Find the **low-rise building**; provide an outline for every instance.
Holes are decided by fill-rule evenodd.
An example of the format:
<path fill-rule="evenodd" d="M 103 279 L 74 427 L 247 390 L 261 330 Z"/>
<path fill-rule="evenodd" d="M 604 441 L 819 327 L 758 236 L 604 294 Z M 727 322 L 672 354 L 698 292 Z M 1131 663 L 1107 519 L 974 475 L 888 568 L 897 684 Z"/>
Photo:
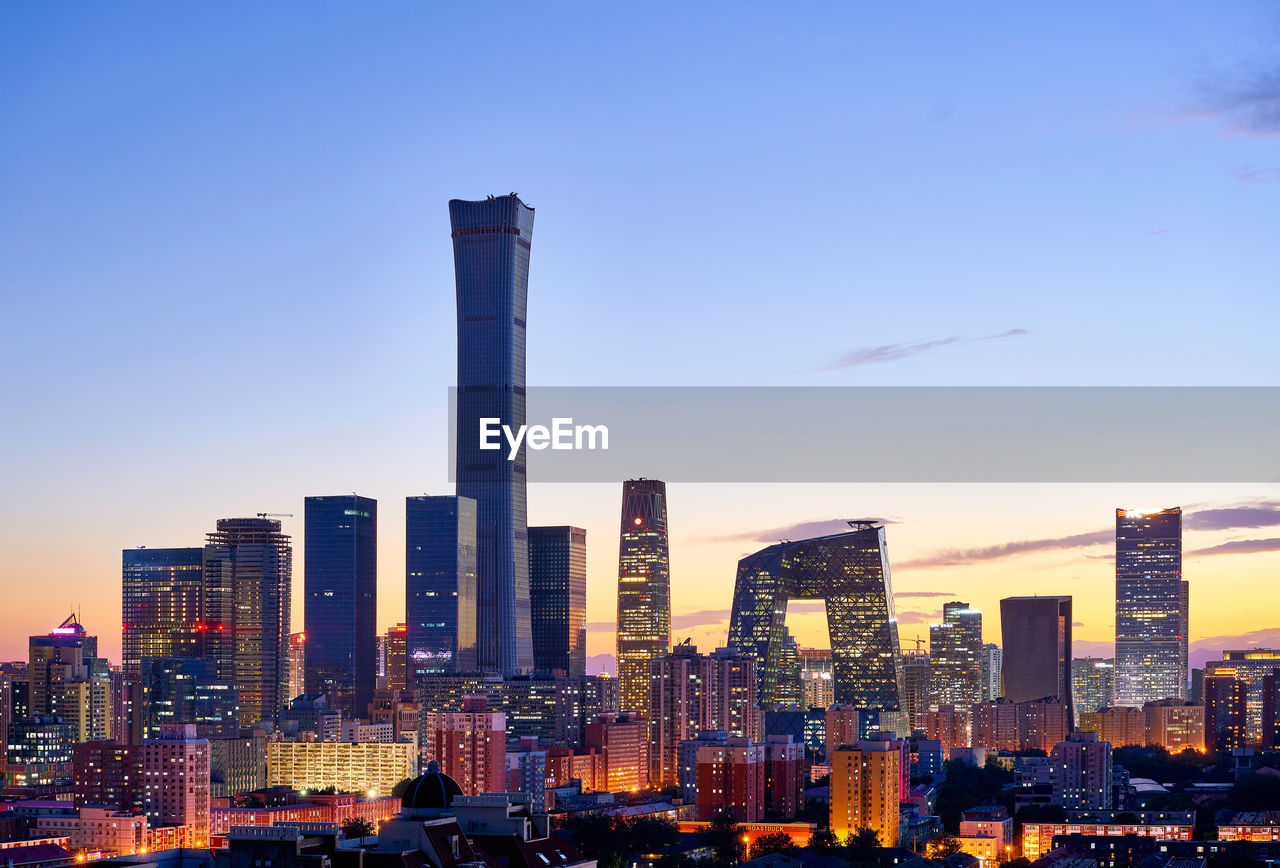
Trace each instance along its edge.
<path fill-rule="evenodd" d="M 1196 815 L 1191 811 L 1156 811 L 1134 812 L 1102 811 L 1067 811 L 1067 820 L 1060 822 L 1028 822 L 1023 825 L 1022 840 L 1022 855 L 1032 861 L 1053 849 L 1053 837 L 1060 835 L 1118 836 L 1132 834 L 1164 840 L 1192 840 Z M 1117 817 L 1121 817 L 1122 822 L 1117 822 Z"/>

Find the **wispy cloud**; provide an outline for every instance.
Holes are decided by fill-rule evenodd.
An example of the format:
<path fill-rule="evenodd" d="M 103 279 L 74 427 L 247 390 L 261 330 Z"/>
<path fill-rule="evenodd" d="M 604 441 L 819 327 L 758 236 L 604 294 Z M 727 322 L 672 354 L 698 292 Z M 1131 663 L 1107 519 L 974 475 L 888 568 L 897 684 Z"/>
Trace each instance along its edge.
<path fill-rule="evenodd" d="M 1209 120 L 1220 125 L 1222 131 L 1229 135 L 1264 137 L 1280 135 L 1280 67 L 1251 72 L 1241 76 L 1220 76 L 1201 85 L 1196 99 L 1180 113 L 1184 118 Z"/>
<path fill-rule="evenodd" d="M 1258 500 L 1225 507 L 1196 510 L 1184 516 L 1183 524 L 1184 528 L 1194 530 L 1227 530 L 1239 528 L 1256 528 L 1280 526 L 1280 501 L 1266 500 Z"/>
<path fill-rule="evenodd" d="M 1190 644 L 1188 657 L 1191 665 L 1198 668 L 1203 666 L 1207 660 L 1222 659 L 1222 651 L 1227 650 L 1248 649 L 1256 647 L 1271 648 L 1280 648 L 1280 628 L 1266 628 L 1241 634 L 1210 636 L 1195 641 Z"/>
<path fill-rule="evenodd" d="M 849 519 L 837 518 L 836 519 L 810 520 L 784 526 L 760 530 L 748 531 L 730 535 L 707 538 L 708 541 L 719 542 L 744 541 L 773 543 L 782 540 L 799 540 L 850 531 Z M 883 524 L 897 524 L 897 520 L 886 518 L 868 519 Z"/>
<path fill-rule="evenodd" d="M 903 598 L 932 597 L 956 597 L 955 592 L 949 591 L 906 591 L 902 592 L 895 592 L 894 599 Z"/>
<path fill-rule="evenodd" d="M 955 336 L 913 343 L 897 343 L 857 349 L 828 364 L 818 367 L 817 371 L 829 371 L 874 364 L 878 364 L 907 359 L 923 353 L 949 346 L 995 340 L 1027 335 L 1030 331 L 1020 328 L 1014 328 L 1000 333 L 976 337 Z"/>
<path fill-rule="evenodd" d="M 676 630 L 688 630 L 706 626 L 716 626 L 725 623 L 731 615 L 731 609 L 711 609 L 697 611 L 671 616 L 671 629 Z"/>
<path fill-rule="evenodd" d="M 1231 173 L 1240 183 L 1252 185 L 1280 182 L 1280 167 L 1261 168 L 1257 167 L 1243 167 Z"/>
<path fill-rule="evenodd" d="M 1268 539 L 1235 540 L 1204 548 L 1193 550 L 1186 553 L 1186 557 L 1197 557 L 1230 554 L 1249 554 L 1280 551 L 1280 538 L 1270 538 Z"/>
<path fill-rule="evenodd" d="M 895 566 L 901 568 L 923 568 L 962 565 L 990 561 L 1035 552 L 1065 550 L 1089 547 L 1114 542 L 1114 531 L 1106 530 L 1059 537 L 1015 541 L 987 546 L 962 549 L 942 549 L 923 557 L 904 561 Z"/>

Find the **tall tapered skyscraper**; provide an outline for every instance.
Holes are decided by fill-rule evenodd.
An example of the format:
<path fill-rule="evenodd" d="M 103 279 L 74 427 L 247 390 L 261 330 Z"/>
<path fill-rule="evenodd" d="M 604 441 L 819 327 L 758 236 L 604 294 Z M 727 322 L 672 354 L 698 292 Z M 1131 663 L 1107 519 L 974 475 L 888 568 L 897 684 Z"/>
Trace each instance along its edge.
<path fill-rule="evenodd" d="M 624 482 L 621 515 L 616 658 L 621 710 L 648 715 L 649 709 L 649 661 L 667 654 L 670 649 L 670 576 L 665 482 L 641 478 Z"/>
<path fill-rule="evenodd" d="M 240 726 L 249 729 L 264 720 L 272 720 L 280 706 L 288 701 L 291 606 L 292 548 L 289 536 L 281 532 L 281 522 L 267 517 L 218 519 L 217 530 L 208 534 L 204 551 L 204 618 L 199 628 L 204 632 L 205 657 L 214 663 L 213 676 L 220 681 L 233 684 L 239 693 Z"/>
<path fill-rule="evenodd" d="M 307 645 L 304 668 L 306 693 L 326 693 L 332 702 L 353 718 L 364 715 L 373 696 L 376 678 L 377 528 L 377 500 L 350 494 L 305 498 L 304 576 L 305 580 L 304 616 Z"/>
<path fill-rule="evenodd" d="M 1181 507 L 1151 513 L 1120 509 L 1116 511 L 1116 590 L 1115 703 L 1120 706 L 1134 706 L 1164 698 L 1187 698 L 1188 689 L 1188 584 L 1182 577 Z"/>
<path fill-rule="evenodd" d="M 478 666 L 482 672 L 504 674 L 527 672 L 534 667 L 530 616 L 526 488 L 526 450 L 523 445 L 511 461 L 504 450 L 480 450 L 480 419 L 493 419 L 515 431 L 526 422 L 525 374 L 527 289 L 534 211 L 513 194 L 479 201 L 450 200 L 449 206 L 455 263 L 457 314 L 456 494 L 476 501 L 476 563 Z"/>

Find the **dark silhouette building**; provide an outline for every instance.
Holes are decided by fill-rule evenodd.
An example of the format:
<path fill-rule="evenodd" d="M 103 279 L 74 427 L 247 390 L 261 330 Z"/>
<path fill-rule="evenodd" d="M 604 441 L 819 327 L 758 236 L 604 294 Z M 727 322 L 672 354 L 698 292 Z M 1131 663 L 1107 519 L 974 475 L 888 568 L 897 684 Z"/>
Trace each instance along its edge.
<path fill-rule="evenodd" d="M 821 599 L 825 601 L 833 660 L 835 703 L 892 711 L 902 711 L 903 678 L 884 528 L 869 521 L 850 522 L 855 530 L 794 542 L 780 542 L 739 561 L 728 643 L 757 661 L 761 703 L 767 710 L 775 704 L 782 662 L 785 612 L 790 599 Z"/>
<path fill-rule="evenodd" d="M 586 552 L 586 531 L 581 528 L 566 526 L 529 527 L 530 601 L 534 663 L 536 671 L 549 673 L 559 671 L 571 676 L 585 676 Z"/>
<path fill-rule="evenodd" d="M 449 201 L 455 268 L 457 309 L 456 494 L 476 502 L 477 663 L 481 672 L 507 675 L 528 672 L 534 667 L 530 621 L 527 524 L 526 451 L 524 444 L 509 461 L 504 441 L 497 450 L 481 449 L 480 427 L 482 418 L 517 431 L 526 421 L 525 383 L 527 292 L 534 211 L 513 194 L 479 201 Z"/>
<path fill-rule="evenodd" d="M 1069 719 L 1073 719 L 1071 680 L 1072 648 L 1072 601 L 1070 596 L 1045 596 L 1041 597 L 1013 597 L 1000 600 L 1003 656 L 1003 696 L 1015 703 L 1053 697 L 1066 704 Z"/>
<path fill-rule="evenodd" d="M 1204 736 L 1206 752 L 1211 754 L 1217 751 L 1229 751 L 1246 746 L 1246 708 L 1248 693 L 1248 684 L 1233 673 L 1217 672 L 1205 676 L 1203 681 L 1204 705 Z"/>
<path fill-rule="evenodd" d="M 477 503 L 472 498 L 456 496 L 411 496 L 406 499 L 406 624 L 405 643 L 409 686 L 415 686 L 422 677 L 433 675 L 476 672 L 478 668 L 477 652 Z"/>
<path fill-rule="evenodd" d="M 332 695 L 335 705 L 352 717 L 365 715 L 376 685 L 377 649 L 377 500 L 352 494 L 305 498 L 304 574 L 305 692 Z"/>
<path fill-rule="evenodd" d="M 649 662 L 668 653 L 670 649 L 670 577 L 666 493 L 665 482 L 641 478 L 624 482 L 621 512 L 616 647 L 616 658 L 621 710 L 647 716 L 649 700 Z"/>

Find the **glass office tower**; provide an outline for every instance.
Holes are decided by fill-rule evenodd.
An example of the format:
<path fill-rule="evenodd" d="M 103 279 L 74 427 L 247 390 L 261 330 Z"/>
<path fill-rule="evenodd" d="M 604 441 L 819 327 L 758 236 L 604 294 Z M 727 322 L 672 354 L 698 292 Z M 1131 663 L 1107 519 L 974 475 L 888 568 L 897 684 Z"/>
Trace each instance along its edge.
<path fill-rule="evenodd" d="M 930 663 L 930 704 L 966 708 L 985 699 L 985 691 L 982 680 L 985 649 L 983 642 L 982 613 L 961 600 L 944 603 L 942 624 L 930 625 L 929 659 Z"/>
<path fill-rule="evenodd" d="M 621 516 L 616 645 L 616 659 L 621 711 L 647 715 L 649 710 L 649 662 L 670 652 L 670 575 L 665 482 L 642 478 L 624 481 Z"/>
<path fill-rule="evenodd" d="M 197 657 L 203 654 L 198 626 L 200 619 L 203 549 L 195 548 L 147 548 L 125 549 L 122 553 L 122 662 L 125 673 L 132 679 L 137 677 L 142 659 L 148 657 Z"/>
<path fill-rule="evenodd" d="M 854 521 L 850 532 L 772 545 L 739 561 L 728 644 L 758 661 L 761 705 L 771 709 L 785 690 L 784 662 L 785 614 L 790 599 L 821 599 L 825 602 L 833 661 L 835 703 L 902 712 L 903 678 L 884 528 L 869 521 Z"/>
<path fill-rule="evenodd" d="M 530 620 L 526 489 L 526 450 L 523 445 L 512 461 L 503 450 L 480 450 L 480 420 L 488 418 L 516 430 L 525 423 L 526 302 L 534 211 L 513 194 L 479 201 L 450 200 L 449 205 L 454 253 L 457 303 L 456 494 L 476 501 L 477 660 L 482 673 L 513 674 L 531 671 L 534 666 Z"/>
<path fill-rule="evenodd" d="M 204 598 L 203 611 L 204 656 L 213 663 L 215 679 L 234 685 L 239 694 L 240 727 L 251 728 L 264 720 L 274 720 L 277 710 L 288 701 L 291 605 L 292 549 L 289 535 L 283 534 L 279 520 L 262 517 L 218 519 L 217 530 L 208 534 L 203 555 Z"/>
<path fill-rule="evenodd" d="M 477 672 L 477 505 L 474 499 L 458 496 L 411 496 L 406 499 L 406 624 L 405 643 L 408 673 L 411 688 L 425 675 Z"/>
<path fill-rule="evenodd" d="M 562 672 L 573 677 L 585 676 L 586 535 L 585 529 L 569 526 L 529 527 L 529 549 L 532 635 L 535 670 L 544 673 Z"/>
<path fill-rule="evenodd" d="M 304 579 L 304 628 L 307 646 L 304 665 L 306 693 L 329 695 L 331 703 L 353 718 L 366 716 L 376 683 L 377 525 L 377 500 L 350 494 L 305 498 Z"/>
<path fill-rule="evenodd" d="M 1066 703 L 1068 714 L 1073 715 L 1071 677 L 1072 645 L 1072 600 L 1070 596 L 1007 597 L 1000 601 L 1003 658 L 1003 696 L 1014 702 L 1024 702 L 1052 697 Z"/>
<path fill-rule="evenodd" d="M 1134 510 L 1116 509 L 1116 589 L 1115 704 L 1138 707 L 1147 701 L 1188 697 L 1188 584 L 1182 577 L 1182 508 L 1146 513 Z"/>

